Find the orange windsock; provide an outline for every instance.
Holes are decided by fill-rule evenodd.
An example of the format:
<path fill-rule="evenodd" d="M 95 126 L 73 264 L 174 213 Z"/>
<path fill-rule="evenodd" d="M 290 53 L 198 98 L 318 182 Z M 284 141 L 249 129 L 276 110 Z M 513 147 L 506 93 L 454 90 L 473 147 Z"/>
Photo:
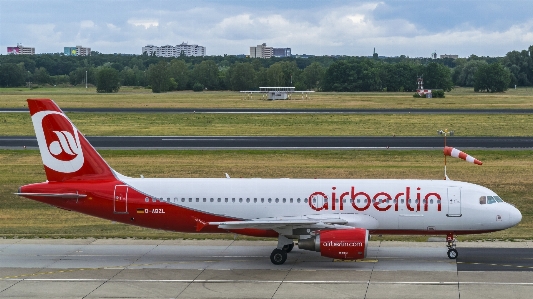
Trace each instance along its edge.
<path fill-rule="evenodd" d="M 453 157 L 457 157 L 469 162 L 479 165 L 482 165 L 482 162 L 467 154 L 455 148 L 446 146 L 444 149 L 444 155 L 450 156 Z"/>

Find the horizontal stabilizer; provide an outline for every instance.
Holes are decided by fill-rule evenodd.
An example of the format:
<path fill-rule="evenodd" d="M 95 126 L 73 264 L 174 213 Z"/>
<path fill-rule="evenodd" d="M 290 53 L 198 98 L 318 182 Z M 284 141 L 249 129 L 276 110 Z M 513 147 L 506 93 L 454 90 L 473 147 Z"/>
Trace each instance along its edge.
<path fill-rule="evenodd" d="M 84 194 L 70 193 L 13 193 L 16 195 L 21 196 L 42 197 L 53 197 L 67 199 L 76 199 L 88 197 Z"/>

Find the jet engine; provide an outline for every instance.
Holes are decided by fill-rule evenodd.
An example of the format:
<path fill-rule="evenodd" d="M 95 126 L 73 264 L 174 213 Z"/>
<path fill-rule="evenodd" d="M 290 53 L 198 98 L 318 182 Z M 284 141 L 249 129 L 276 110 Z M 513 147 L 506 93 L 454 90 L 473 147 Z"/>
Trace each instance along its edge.
<path fill-rule="evenodd" d="M 353 228 L 355 229 L 325 230 L 321 231 L 315 236 L 305 239 L 298 239 L 298 247 L 301 249 L 320 252 L 322 256 L 337 259 L 361 259 L 366 257 L 368 240 L 369 235 L 368 230 L 360 228 Z"/>

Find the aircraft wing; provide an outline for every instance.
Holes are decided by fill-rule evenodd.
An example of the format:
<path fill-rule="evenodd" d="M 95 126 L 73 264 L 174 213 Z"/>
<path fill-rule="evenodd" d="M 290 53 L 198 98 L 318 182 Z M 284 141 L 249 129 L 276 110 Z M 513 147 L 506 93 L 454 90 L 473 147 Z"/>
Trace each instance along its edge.
<path fill-rule="evenodd" d="M 309 227 L 318 226 L 343 225 L 347 223 L 347 221 L 342 219 L 336 218 L 338 219 L 319 219 L 313 220 L 307 219 L 273 220 L 258 220 L 239 221 L 217 222 L 210 222 L 209 225 L 216 225 L 222 229 L 239 229 L 252 228 L 273 229 L 288 226 L 302 226 Z"/>
<path fill-rule="evenodd" d="M 359 227 L 369 229 L 377 228 L 379 224 L 377 220 L 371 216 L 364 214 L 355 214 L 351 213 L 349 214 L 309 215 L 298 217 L 290 217 L 262 218 L 238 221 L 212 222 L 207 223 L 210 225 L 216 225 L 222 229 L 243 229 L 248 228 L 267 229 L 271 229 L 275 230 L 286 227 L 301 228 L 338 228 Z"/>

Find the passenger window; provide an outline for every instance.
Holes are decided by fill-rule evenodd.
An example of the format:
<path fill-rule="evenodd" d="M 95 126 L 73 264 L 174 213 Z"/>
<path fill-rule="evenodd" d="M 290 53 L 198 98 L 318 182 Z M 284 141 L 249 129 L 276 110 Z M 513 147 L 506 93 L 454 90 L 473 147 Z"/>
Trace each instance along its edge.
<path fill-rule="evenodd" d="M 221 198 L 219 198 L 218 197 L 217 202 L 221 202 Z"/>
<path fill-rule="evenodd" d="M 343 199 L 343 203 L 346 203 L 347 202 L 345 198 Z"/>
<path fill-rule="evenodd" d="M 250 201 L 249 197 L 248 199 L 247 197 L 246 202 L 249 203 Z"/>
<path fill-rule="evenodd" d="M 257 203 L 257 198 L 254 198 L 254 203 Z"/>
<path fill-rule="evenodd" d="M 185 202 L 185 198 L 182 198 L 181 201 L 184 202 Z"/>
<path fill-rule="evenodd" d="M 261 198 L 261 203 L 264 203 L 264 198 Z"/>
<path fill-rule="evenodd" d="M 433 199 L 430 199 L 430 204 L 433 204 Z"/>
<path fill-rule="evenodd" d="M 297 203 L 300 203 L 300 198 L 297 198 Z"/>
<path fill-rule="evenodd" d="M 239 202 L 242 203 L 243 202 L 242 198 L 239 198 Z"/>
<path fill-rule="evenodd" d="M 203 202 L 206 202 L 206 198 L 203 198 Z"/>
<path fill-rule="evenodd" d="M 145 202 L 149 202 L 149 198 L 147 197 L 145 197 Z"/>
<path fill-rule="evenodd" d="M 210 198 L 210 202 L 214 202 L 214 198 Z"/>
<path fill-rule="evenodd" d="M 485 204 L 487 203 L 486 196 L 481 196 L 479 200 L 480 205 L 481 204 Z"/>
<path fill-rule="evenodd" d="M 283 199 L 283 203 L 286 203 L 286 199 L 284 197 Z"/>
<path fill-rule="evenodd" d="M 196 198 L 196 202 L 199 202 L 199 198 Z"/>
<path fill-rule="evenodd" d="M 235 198 L 232 198 L 232 202 L 235 203 Z"/>
<path fill-rule="evenodd" d="M 192 202 L 192 198 L 189 198 L 189 202 Z"/>
<path fill-rule="evenodd" d="M 278 203 L 279 201 L 278 197 L 277 199 L 276 197 L 275 202 Z"/>
<path fill-rule="evenodd" d="M 308 203 L 308 199 L 306 198 L 304 198 L 304 203 Z"/>
<path fill-rule="evenodd" d="M 290 203 L 293 203 L 293 198 L 290 198 Z"/>
<path fill-rule="evenodd" d="M 268 198 L 268 203 L 271 203 L 272 202 L 271 198 Z"/>

